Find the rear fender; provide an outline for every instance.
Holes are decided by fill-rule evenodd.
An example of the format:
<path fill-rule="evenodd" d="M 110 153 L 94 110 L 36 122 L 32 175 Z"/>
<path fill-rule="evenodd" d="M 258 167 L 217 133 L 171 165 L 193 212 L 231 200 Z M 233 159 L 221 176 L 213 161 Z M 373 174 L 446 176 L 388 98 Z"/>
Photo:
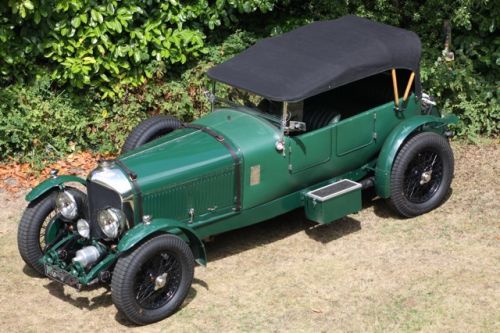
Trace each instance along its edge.
<path fill-rule="evenodd" d="M 140 223 L 128 231 L 120 241 L 117 247 L 118 253 L 123 253 L 136 247 L 145 239 L 147 239 L 154 234 L 163 233 L 169 233 L 177 235 L 187 240 L 196 262 L 205 267 L 207 262 L 205 248 L 203 243 L 194 230 L 183 223 L 170 219 L 154 219 L 150 224 Z"/>
<path fill-rule="evenodd" d="M 25 200 L 29 202 L 33 201 L 55 188 L 64 188 L 65 183 L 76 182 L 85 185 L 85 180 L 79 177 L 71 175 L 61 175 L 63 176 L 52 177 L 44 181 L 38 185 L 34 188 L 26 195 Z"/>
<path fill-rule="evenodd" d="M 385 141 L 380 152 L 377 162 L 375 173 L 375 187 L 377 195 L 383 198 L 388 198 L 390 195 L 390 178 L 393 164 L 397 154 L 403 143 L 415 132 L 419 130 L 424 131 L 433 131 L 442 134 L 446 131 L 448 124 L 455 123 L 459 120 L 457 117 L 453 115 L 443 118 L 432 116 L 422 116 L 414 117 L 404 121 L 394 128 Z"/>

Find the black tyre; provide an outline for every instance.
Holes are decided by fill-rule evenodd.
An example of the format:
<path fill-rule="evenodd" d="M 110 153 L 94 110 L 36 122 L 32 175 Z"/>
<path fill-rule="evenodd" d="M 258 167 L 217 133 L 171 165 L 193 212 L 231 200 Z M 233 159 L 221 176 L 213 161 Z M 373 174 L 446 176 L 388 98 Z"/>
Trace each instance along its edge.
<path fill-rule="evenodd" d="M 122 153 L 125 153 L 173 131 L 181 126 L 181 122 L 174 117 L 163 115 L 157 115 L 143 121 L 133 129 L 127 138 L 122 148 Z"/>
<path fill-rule="evenodd" d="M 403 145 L 396 158 L 392 169 L 390 190 L 391 194 L 389 202 L 394 209 L 400 214 L 405 217 L 411 217 L 423 214 L 439 206 L 444 200 L 449 190 L 454 171 L 454 160 L 453 153 L 447 139 L 440 135 L 430 132 L 425 132 L 416 135 Z"/>
<path fill-rule="evenodd" d="M 194 273 L 194 259 L 190 248 L 183 240 L 176 236 L 170 235 L 160 235 L 149 240 L 126 256 L 119 259 L 114 269 L 111 284 L 113 301 L 118 310 L 124 314 L 131 321 L 140 325 L 152 323 L 164 319 L 176 311 L 186 298 L 192 282 Z"/>
<path fill-rule="evenodd" d="M 47 235 L 50 223 L 57 223 L 61 221 L 56 220 L 57 214 L 55 206 L 55 200 L 57 191 L 53 191 L 42 198 L 29 203 L 21 218 L 18 230 L 18 249 L 21 256 L 25 263 L 41 275 L 45 275 L 43 266 L 38 260 L 43 256 L 46 246 L 58 235 Z M 75 198 L 79 204 L 80 209 L 85 215 L 86 203 L 86 195 L 82 192 L 73 188 L 66 188 Z M 56 232 L 63 232 L 61 223 L 61 229 Z"/>

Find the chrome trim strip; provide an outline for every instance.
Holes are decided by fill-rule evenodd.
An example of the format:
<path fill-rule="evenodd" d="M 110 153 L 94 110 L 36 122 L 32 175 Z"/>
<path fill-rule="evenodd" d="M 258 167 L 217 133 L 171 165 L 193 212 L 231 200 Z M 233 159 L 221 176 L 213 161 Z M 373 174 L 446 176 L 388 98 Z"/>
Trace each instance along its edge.
<path fill-rule="evenodd" d="M 133 187 L 126 174 L 113 162 L 109 162 L 105 163 L 100 163 L 98 167 L 90 172 L 87 178 L 88 181 L 98 184 L 118 193 L 121 199 L 122 205 L 121 209 L 125 209 L 125 204 L 129 204 L 133 215 L 135 215 L 135 211 Z M 127 220 L 127 229 L 130 229 L 132 221 Z"/>
<path fill-rule="evenodd" d="M 91 172 L 87 178 L 87 180 L 101 185 L 106 187 L 119 193 L 123 201 L 128 201 L 133 199 L 133 190 L 132 185 L 129 180 L 127 176 L 121 171 L 121 169 L 114 165 L 108 166 L 99 166 Z"/>

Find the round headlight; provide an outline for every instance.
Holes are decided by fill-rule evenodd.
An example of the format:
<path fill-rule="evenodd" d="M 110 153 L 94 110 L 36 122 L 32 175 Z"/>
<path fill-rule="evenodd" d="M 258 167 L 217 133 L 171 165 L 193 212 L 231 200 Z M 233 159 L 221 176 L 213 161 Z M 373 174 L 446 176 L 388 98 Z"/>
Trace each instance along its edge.
<path fill-rule="evenodd" d="M 121 210 L 113 208 L 108 208 L 98 212 L 97 217 L 97 221 L 101 229 L 106 236 L 112 239 L 117 237 L 124 226 L 126 221 L 126 218 L 124 214 Z"/>
<path fill-rule="evenodd" d="M 76 218 L 78 214 L 78 208 L 77 203 L 73 195 L 66 191 L 62 191 L 57 194 L 55 201 L 57 211 L 64 217 L 68 219 L 72 220 Z"/>
<path fill-rule="evenodd" d="M 89 225 L 87 221 L 83 219 L 79 219 L 77 222 L 77 230 L 79 235 L 84 238 L 89 238 L 90 234 L 90 229 Z"/>

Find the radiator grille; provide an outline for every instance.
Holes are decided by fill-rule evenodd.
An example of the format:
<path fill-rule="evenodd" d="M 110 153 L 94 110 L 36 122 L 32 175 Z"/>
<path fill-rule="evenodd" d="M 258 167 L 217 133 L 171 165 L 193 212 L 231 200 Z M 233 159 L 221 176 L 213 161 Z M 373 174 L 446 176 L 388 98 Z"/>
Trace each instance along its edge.
<path fill-rule="evenodd" d="M 88 201 L 91 236 L 94 238 L 101 238 L 105 237 L 97 223 L 97 213 L 99 210 L 111 207 L 115 208 L 122 209 L 122 203 L 120 195 L 116 192 L 106 187 L 96 183 L 89 181 L 87 183 Z"/>

